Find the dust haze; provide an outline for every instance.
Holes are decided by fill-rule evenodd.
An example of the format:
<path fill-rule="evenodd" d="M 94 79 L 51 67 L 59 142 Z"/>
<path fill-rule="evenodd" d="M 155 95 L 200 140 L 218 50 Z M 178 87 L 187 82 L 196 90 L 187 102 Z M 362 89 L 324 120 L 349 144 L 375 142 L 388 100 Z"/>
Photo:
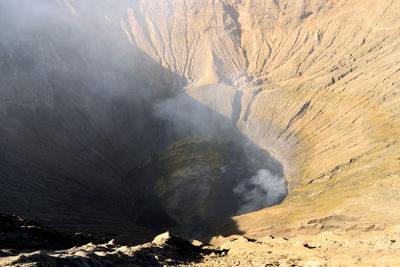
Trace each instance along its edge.
<path fill-rule="evenodd" d="M 245 143 L 249 141 L 239 133 L 232 121 L 185 94 L 183 88 L 187 79 L 163 67 L 130 42 L 120 24 L 120 19 L 125 16 L 128 7 L 137 10 L 139 1 L 36 1 L 17 0 L 13 1 L 0 1 L 0 115 L 1 181 L 5 186 L 0 189 L 0 209 L 5 212 L 38 218 L 48 224 L 63 228 L 66 224 L 70 228 L 91 231 L 91 225 L 101 225 L 107 221 L 110 225 L 104 225 L 118 232 L 113 221 L 118 220 L 122 228 L 126 226 L 134 230 L 137 224 L 147 227 L 142 218 L 148 216 L 153 220 L 161 208 L 155 204 L 154 212 L 147 212 L 144 204 L 137 206 L 144 199 L 154 199 L 147 196 L 138 199 L 139 192 L 145 191 L 127 178 L 132 171 L 146 162 L 156 153 L 162 151 L 172 143 L 183 138 L 198 136 L 219 140 L 228 140 L 242 148 L 235 150 L 243 154 L 246 159 L 242 166 L 231 168 L 244 168 L 242 176 L 233 178 L 227 182 L 230 186 L 227 198 L 237 195 L 235 210 L 230 215 L 252 211 L 279 203 L 287 193 L 285 180 L 281 166 L 269 171 L 268 155 L 256 148 L 247 149 Z M 82 218 L 78 224 L 74 218 Z"/>

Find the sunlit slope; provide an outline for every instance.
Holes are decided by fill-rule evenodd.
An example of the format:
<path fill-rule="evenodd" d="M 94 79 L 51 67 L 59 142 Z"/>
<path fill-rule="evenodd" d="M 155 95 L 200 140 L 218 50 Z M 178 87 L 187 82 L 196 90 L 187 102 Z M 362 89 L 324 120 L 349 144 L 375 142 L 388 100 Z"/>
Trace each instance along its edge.
<path fill-rule="evenodd" d="M 339 214 L 363 221 L 369 226 L 374 223 L 389 222 L 398 218 L 400 158 L 399 152 L 400 124 L 400 46 L 399 41 L 400 27 L 400 3 L 396 1 L 156 1 L 142 1 L 135 11 L 128 9 L 120 22 L 132 44 L 140 48 L 162 65 L 187 78 L 189 95 L 197 87 L 221 82 L 234 85 L 242 93 L 240 114 L 237 125 L 240 130 L 261 146 L 269 149 L 285 163 L 291 193 L 282 205 L 255 213 L 234 218 L 241 230 L 249 232 L 274 224 L 279 232 L 283 225 L 294 222 L 296 230 L 304 219 Z M 203 94 L 199 100 L 206 104 L 215 102 L 215 93 L 208 99 Z M 340 221 L 333 221 L 333 227 L 341 230 L 349 228 Z M 216 227 L 214 232 L 225 231 L 223 227 Z"/>

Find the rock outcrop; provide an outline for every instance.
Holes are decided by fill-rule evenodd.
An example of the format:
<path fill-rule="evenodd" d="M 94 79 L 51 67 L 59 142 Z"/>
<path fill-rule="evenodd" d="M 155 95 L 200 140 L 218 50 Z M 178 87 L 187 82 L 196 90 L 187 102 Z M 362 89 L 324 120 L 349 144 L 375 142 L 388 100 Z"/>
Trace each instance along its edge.
<path fill-rule="evenodd" d="M 0 266 L 7 266 L 122 266 L 150 266 L 181 265 L 194 264 L 200 262 L 208 254 L 219 255 L 226 252 L 226 250 L 218 250 L 209 246 L 196 246 L 181 238 L 167 232 L 158 236 L 151 242 L 137 246 L 124 245 L 115 240 L 108 241 L 91 236 L 82 234 L 69 235 L 58 232 L 42 226 L 35 222 L 15 216 L 0 215 L 0 223 L 1 227 L 0 238 Z"/>
<path fill-rule="evenodd" d="M 0 249 L 12 249 L 21 251 L 26 250 L 30 250 L 45 249 L 50 250 L 67 249 L 76 246 L 81 246 L 91 242 L 99 244 L 103 243 L 108 240 L 81 233 L 76 233 L 73 235 L 69 235 L 62 233 L 41 225 L 36 222 L 16 216 L 0 214 Z"/>
<path fill-rule="evenodd" d="M 214 238 L 213 242 L 218 248 L 194 240 L 190 243 L 183 239 L 168 232 L 156 236 L 152 242 L 136 246 L 124 245 L 115 240 L 107 241 L 88 236 L 70 236 L 42 227 L 36 223 L 12 216 L 1 215 L 0 224 L 8 224 L 7 233 L 9 240 L 4 242 L 4 232 L 0 233 L 0 266 L 106 266 L 110 265 L 137 266 L 318 266 L 322 265 L 337 266 L 348 266 L 361 264 L 368 265 L 382 265 L 395 266 L 399 260 L 399 246 L 398 236 L 399 226 L 381 230 L 380 236 L 376 236 L 373 232 L 366 232 L 356 235 L 349 233 L 338 235 L 326 230 L 316 235 L 298 236 L 294 238 L 278 237 L 268 235 L 257 240 L 241 235 L 235 235 L 225 238 L 221 236 Z M 310 219 L 309 224 L 321 223 Z M 327 222 L 329 218 L 321 220 Z M 12 232 L 10 225 L 14 228 Z"/>

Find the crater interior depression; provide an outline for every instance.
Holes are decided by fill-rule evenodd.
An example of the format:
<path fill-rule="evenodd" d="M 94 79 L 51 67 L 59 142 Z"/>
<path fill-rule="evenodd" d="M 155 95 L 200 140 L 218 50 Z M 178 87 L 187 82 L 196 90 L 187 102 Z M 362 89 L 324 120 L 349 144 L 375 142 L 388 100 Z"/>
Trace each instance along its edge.
<path fill-rule="evenodd" d="M 120 260 L 129 264 L 140 264 L 149 259 L 156 265 L 170 264 L 175 253 L 176 264 L 220 264 L 251 266 L 261 262 L 285 265 L 347 265 L 357 264 L 396 265 L 398 261 L 400 218 L 400 60 L 400 1 L 351 0 L 57 0 L 0 0 L 0 226 L 7 231 L 0 231 L 0 264 L 12 265 L 30 261 L 66 265 L 78 261 L 83 265 L 91 261 L 110 264 Z M 167 229 L 187 237 L 194 237 L 230 252 L 215 258 L 216 251 L 205 257 L 204 252 L 169 234 L 160 235 L 154 243 L 136 247 L 122 247 L 117 244 L 91 245 L 68 249 L 61 253 L 10 251 L 9 242 L 15 247 L 67 248 L 60 241 L 79 246 L 92 239 L 90 233 L 132 244 L 149 242 L 157 234 Z"/>
<path fill-rule="evenodd" d="M 58 2 L 30 4 L 24 0 L 1 4 L 1 83 L 0 144 L 1 170 L 0 207 L 2 211 L 32 218 L 63 231 L 92 233 L 113 236 L 122 235 L 140 241 L 147 240 L 158 233 L 169 229 L 186 236 L 200 234 L 209 223 L 232 216 L 253 211 L 280 203 L 287 194 L 287 185 L 281 164 L 240 132 L 235 125 L 241 113 L 241 93 L 228 81 L 211 84 L 188 86 L 188 79 L 164 67 L 132 43 L 123 30 L 110 21 L 122 15 L 115 6 L 110 10 L 100 5 L 95 12 L 82 1 L 75 3 L 82 14 L 78 17 L 71 5 Z M 224 94 L 213 97 L 224 110 L 215 110 L 195 97 L 211 91 L 228 92 L 229 98 Z M 101 16 L 96 12 L 111 12 L 108 17 Z M 132 7 L 128 11 L 136 12 L 139 7 Z"/>

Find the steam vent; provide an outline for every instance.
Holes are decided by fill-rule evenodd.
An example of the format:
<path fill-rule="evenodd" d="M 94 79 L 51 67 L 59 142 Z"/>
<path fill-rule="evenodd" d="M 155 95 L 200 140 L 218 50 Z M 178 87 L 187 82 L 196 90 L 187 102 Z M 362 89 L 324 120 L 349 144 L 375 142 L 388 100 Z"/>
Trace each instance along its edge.
<path fill-rule="evenodd" d="M 400 1 L 395 0 L 97 0 L 0 0 L 0 266 L 381 266 L 400 266 Z"/>

